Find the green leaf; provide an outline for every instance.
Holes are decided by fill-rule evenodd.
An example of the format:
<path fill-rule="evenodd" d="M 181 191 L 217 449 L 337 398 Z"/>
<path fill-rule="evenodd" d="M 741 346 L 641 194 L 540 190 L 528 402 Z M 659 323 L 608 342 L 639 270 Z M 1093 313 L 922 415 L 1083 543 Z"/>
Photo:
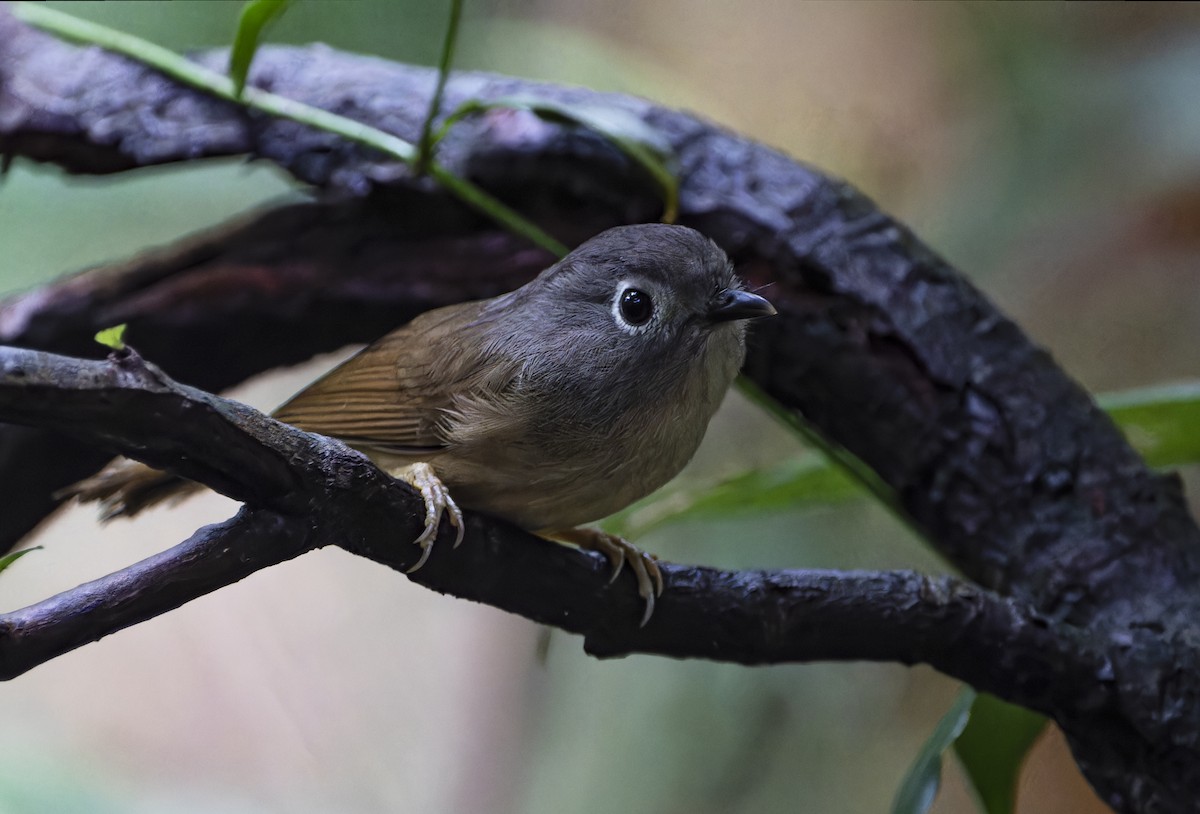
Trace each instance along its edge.
<path fill-rule="evenodd" d="M 1023 708 L 1003 701 L 989 694 L 980 693 L 972 706 L 969 723 L 953 746 L 987 814 L 1011 814 L 1015 809 L 1017 783 L 1021 767 L 1028 752 L 1048 723 L 1045 717 Z"/>
<path fill-rule="evenodd" d="M 920 537 L 924 532 L 915 526 L 903 508 L 894 490 L 872 469 L 851 452 L 825 436 L 793 410 L 784 407 L 747 377 L 739 375 L 734 384 L 740 392 L 783 426 L 793 432 L 808 446 L 821 452 L 833 468 L 839 469 L 860 485 L 894 514 L 896 518 L 909 527 Z"/>
<path fill-rule="evenodd" d="M 1099 403 L 1122 428 L 1130 442 L 1152 467 L 1165 467 L 1200 462 L 1200 383 L 1189 382 L 1128 391 L 1098 397 Z"/>
<path fill-rule="evenodd" d="M 967 686 L 962 691 L 950 710 L 941 719 L 919 753 L 896 795 L 891 810 L 892 814 L 923 814 L 929 810 L 940 787 L 943 756 L 966 727 L 976 692 Z"/>
<path fill-rule="evenodd" d="M 734 516 L 738 514 L 823 506 L 861 496 L 865 491 L 852 477 L 839 468 L 833 467 L 817 452 L 808 453 L 764 469 L 746 471 L 714 486 L 698 490 L 679 490 L 650 501 L 636 504 L 610 519 L 614 533 L 636 536 L 672 522 Z"/>
<path fill-rule="evenodd" d="M 0 572 L 2 572 L 17 560 L 33 551 L 40 550 L 43 546 L 36 546 L 26 549 L 12 552 L 0 557 Z"/>
<path fill-rule="evenodd" d="M 240 96 L 244 88 L 251 64 L 260 43 L 261 37 L 266 27 L 281 16 L 291 4 L 293 0 L 252 0 L 243 5 L 230 55 L 229 73 L 234 83 L 235 95 Z"/>
<path fill-rule="evenodd" d="M 124 323 L 102 330 L 95 334 L 94 339 L 98 343 L 116 351 L 123 351 L 126 347 L 123 338 L 128 324 Z"/>
<path fill-rule="evenodd" d="M 826 456 L 814 453 L 764 469 L 748 471 L 704 490 L 679 491 L 634 505 L 608 521 L 621 534 L 641 534 L 672 522 L 734 515 L 741 512 L 757 512 L 828 505 L 871 493 L 870 482 L 861 478 L 843 461 L 833 465 Z M 1124 430 L 1131 443 L 1152 467 L 1167 467 L 1200 462 L 1200 383 L 1185 383 L 1099 396 L 1098 401 Z M 803 432 L 803 437 L 812 444 L 811 432 Z"/>
<path fill-rule="evenodd" d="M 669 142 L 664 135 L 627 110 L 600 104 L 566 104 L 531 96 L 515 95 L 488 102 L 473 100 L 466 102 L 448 116 L 434 141 L 439 142 L 454 124 L 466 116 L 493 109 L 512 109 L 529 111 L 546 120 L 578 125 L 602 135 L 647 172 L 659 188 L 664 202 L 663 222 L 671 223 L 676 219 L 678 212 L 678 176 L 675 157 Z"/>

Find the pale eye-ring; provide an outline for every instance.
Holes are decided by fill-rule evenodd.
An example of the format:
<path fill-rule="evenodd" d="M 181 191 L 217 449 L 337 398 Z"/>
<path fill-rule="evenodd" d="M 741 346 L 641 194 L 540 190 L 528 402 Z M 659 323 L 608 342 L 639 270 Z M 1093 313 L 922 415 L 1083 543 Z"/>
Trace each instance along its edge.
<path fill-rule="evenodd" d="M 631 326 L 637 327 L 646 324 L 654 314 L 654 304 L 649 294 L 637 288 L 630 287 L 623 290 L 619 295 L 618 306 L 621 317 Z"/>

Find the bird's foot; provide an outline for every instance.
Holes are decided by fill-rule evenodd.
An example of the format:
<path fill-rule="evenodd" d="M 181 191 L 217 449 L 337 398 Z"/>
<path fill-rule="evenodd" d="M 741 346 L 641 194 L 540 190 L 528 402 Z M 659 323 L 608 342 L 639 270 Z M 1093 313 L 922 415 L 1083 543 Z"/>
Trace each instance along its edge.
<path fill-rule="evenodd" d="M 664 587 L 662 573 L 655 556 L 640 549 L 623 538 L 596 529 L 580 527 L 549 532 L 546 536 L 573 544 L 583 549 L 599 551 L 607 557 L 612 567 L 610 583 L 614 582 L 627 561 L 638 583 L 638 591 L 645 604 L 640 626 L 644 627 L 654 613 L 656 598 L 662 594 Z"/>
<path fill-rule="evenodd" d="M 465 529 L 462 513 L 447 489 L 430 464 L 422 462 L 418 462 L 393 472 L 393 476 L 407 483 L 419 492 L 423 499 L 426 511 L 426 523 L 422 534 L 414 541 L 422 550 L 420 558 L 407 572 L 411 573 L 422 567 L 429 557 L 443 514 L 447 515 L 450 523 L 458 532 L 453 546 L 457 547 L 463 540 Z"/>

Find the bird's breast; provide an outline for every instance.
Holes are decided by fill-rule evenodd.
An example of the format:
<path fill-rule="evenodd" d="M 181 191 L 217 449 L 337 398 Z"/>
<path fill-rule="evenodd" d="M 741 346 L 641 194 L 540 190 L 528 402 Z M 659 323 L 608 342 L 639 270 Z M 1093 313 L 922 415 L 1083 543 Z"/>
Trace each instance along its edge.
<path fill-rule="evenodd" d="M 476 398 L 459 404 L 446 431 L 451 443 L 432 462 L 460 506 L 497 516 L 532 530 L 572 527 L 608 516 L 657 489 L 677 474 L 695 453 L 729 380 L 717 387 L 702 372 L 672 386 L 651 387 L 622 403 L 599 395 L 587 400 L 569 392 L 514 392 L 501 397 Z"/>

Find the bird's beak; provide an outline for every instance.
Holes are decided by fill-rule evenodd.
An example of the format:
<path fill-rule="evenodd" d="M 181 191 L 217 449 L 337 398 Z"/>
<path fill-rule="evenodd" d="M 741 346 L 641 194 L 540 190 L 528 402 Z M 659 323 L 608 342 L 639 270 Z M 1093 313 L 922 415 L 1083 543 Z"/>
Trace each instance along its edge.
<path fill-rule="evenodd" d="M 717 322 L 738 320 L 776 315 L 776 310 L 765 298 L 746 291 L 734 289 L 726 289 L 718 294 L 711 302 L 708 312 L 708 318 L 713 322 Z"/>

